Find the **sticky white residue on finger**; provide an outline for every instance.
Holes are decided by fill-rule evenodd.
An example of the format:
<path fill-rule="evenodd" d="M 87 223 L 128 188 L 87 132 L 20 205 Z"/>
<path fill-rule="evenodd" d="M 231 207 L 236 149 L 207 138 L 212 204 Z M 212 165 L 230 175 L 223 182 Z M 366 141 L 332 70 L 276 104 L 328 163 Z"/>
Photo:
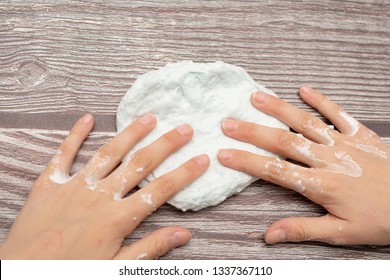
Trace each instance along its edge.
<path fill-rule="evenodd" d="M 124 190 L 124 186 L 123 187 L 122 185 L 118 191 L 113 193 L 113 198 L 115 201 L 119 201 L 123 199 L 122 198 Z"/>
<path fill-rule="evenodd" d="M 144 168 L 142 167 L 140 167 L 136 169 L 136 173 L 142 173 L 144 170 Z"/>
<path fill-rule="evenodd" d="M 120 201 L 122 198 L 122 196 L 120 192 L 118 191 L 119 192 L 115 192 L 113 195 L 113 199 L 116 201 Z"/>
<path fill-rule="evenodd" d="M 387 158 L 387 154 L 386 152 L 381 150 L 375 146 L 373 145 L 364 144 L 356 143 L 352 143 L 348 142 L 347 144 L 348 144 L 354 147 L 367 153 L 369 153 L 373 154 L 382 158 Z"/>
<path fill-rule="evenodd" d="M 97 164 L 98 168 L 101 170 L 109 168 L 111 164 L 112 164 L 114 160 L 115 162 L 115 159 L 110 157 L 111 156 L 105 156 L 101 157 Z"/>
<path fill-rule="evenodd" d="M 138 255 L 136 259 L 138 260 L 147 259 L 145 258 L 149 255 L 146 253 L 140 253 L 142 254 Z"/>
<path fill-rule="evenodd" d="M 358 131 L 360 127 L 360 123 L 354 118 L 351 115 L 344 111 L 340 111 L 339 114 L 339 116 L 343 118 L 343 120 L 349 124 L 349 130 L 351 130 L 346 133 L 349 136 L 354 136 Z"/>
<path fill-rule="evenodd" d="M 264 174 L 267 176 L 273 177 L 278 176 L 280 180 L 285 180 L 283 169 L 283 166 L 281 161 L 278 157 L 274 159 L 276 160 L 267 161 L 265 164 L 265 169 Z"/>
<path fill-rule="evenodd" d="M 93 185 L 87 185 L 86 188 L 87 189 L 91 191 L 94 191 L 97 187 L 97 185 L 95 184 L 91 184 Z"/>
<path fill-rule="evenodd" d="M 126 178 L 122 178 L 122 185 L 127 185 L 128 184 L 128 180 Z"/>
<path fill-rule="evenodd" d="M 306 188 L 303 184 L 301 179 L 297 179 L 299 180 L 293 181 L 293 186 L 295 187 L 294 190 L 300 193 L 303 193 L 306 189 Z"/>
<path fill-rule="evenodd" d="M 322 122 L 318 120 L 320 119 L 314 118 L 312 118 L 312 119 L 304 124 L 305 129 L 312 131 L 313 131 L 324 140 L 326 141 L 325 145 L 332 146 L 334 146 L 335 142 L 331 132 L 334 128 L 333 126 L 327 126 L 323 127 Z"/>
<path fill-rule="evenodd" d="M 362 170 L 360 166 L 354 161 L 350 155 L 343 151 L 337 151 L 335 152 L 335 156 L 338 160 L 339 158 L 339 163 L 334 163 L 327 165 L 325 169 L 336 173 L 340 173 L 353 177 L 360 177 L 362 174 Z"/>
<path fill-rule="evenodd" d="M 324 193 L 324 191 L 321 179 L 317 177 L 312 177 L 308 179 L 309 183 L 313 190 L 313 192 Z"/>
<path fill-rule="evenodd" d="M 367 143 L 369 143 L 382 144 L 382 139 L 374 132 L 370 130 L 365 133 L 364 134 L 363 140 Z"/>
<path fill-rule="evenodd" d="M 334 146 L 335 142 L 331 134 L 331 129 L 328 127 L 324 127 L 326 128 L 314 128 L 314 131 L 324 139 L 326 140 L 326 142 L 325 144 L 329 146 Z"/>
<path fill-rule="evenodd" d="M 292 174 L 292 180 L 293 190 L 298 191 L 296 192 L 302 193 L 306 191 L 308 189 L 312 191 L 310 192 L 318 192 L 323 193 L 323 190 L 321 181 L 322 180 L 317 177 L 304 178 L 299 172 L 294 171 Z"/>
<path fill-rule="evenodd" d="M 109 169 L 113 161 L 109 156 L 100 156 L 99 152 L 96 153 L 96 154 L 88 164 L 90 169 L 88 173 L 90 173 L 88 175 L 91 179 L 95 177 L 98 177 L 103 170 L 104 173 L 104 170 Z"/>
<path fill-rule="evenodd" d="M 303 144 L 299 144 L 293 143 L 293 145 L 297 152 L 306 158 L 309 159 L 315 163 L 322 163 L 322 161 L 317 158 L 310 149 L 311 145 L 311 141 L 310 141 L 300 134 L 297 134 L 297 136 L 301 138 L 303 140 Z"/>
<path fill-rule="evenodd" d="M 291 182 L 292 184 L 293 190 L 297 192 L 302 193 L 305 191 L 306 187 L 303 185 L 300 173 L 296 171 L 293 171 L 292 174 Z"/>
<path fill-rule="evenodd" d="M 96 181 L 96 179 L 95 178 L 91 176 L 86 176 L 84 180 L 87 185 L 93 185 Z"/>
<path fill-rule="evenodd" d="M 294 167 L 291 172 L 284 172 L 283 170 L 284 166 L 279 158 L 274 159 L 276 160 L 270 161 L 265 162 L 265 171 L 264 175 L 272 177 L 279 177 L 279 181 L 286 181 L 286 184 L 282 183 L 280 184 L 287 186 L 291 189 L 299 193 L 304 194 L 308 190 L 314 193 L 322 193 L 324 192 L 322 183 L 321 179 L 316 176 L 309 177 L 297 171 Z"/>
<path fill-rule="evenodd" d="M 325 145 L 332 146 L 336 143 L 335 142 L 331 134 L 331 129 L 333 129 L 333 128 L 328 126 L 324 127 L 322 127 L 321 121 L 318 120 L 320 119 L 315 118 L 310 120 L 309 122 L 305 123 L 304 127 L 309 130 L 314 132 L 326 141 Z"/>
<path fill-rule="evenodd" d="M 153 205 L 152 194 L 148 193 L 142 193 L 141 196 L 141 200 L 142 202 L 147 204 L 151 206 Z"/>
<path fill-rule="evenodd" d="M 70 181 L 70 179 L 71 179 L 69 175 L 58 169 L 54 169 L 52 173 L 50 174 L 49 179 L 53 182 L 57 184 L 64 184 Z"/>

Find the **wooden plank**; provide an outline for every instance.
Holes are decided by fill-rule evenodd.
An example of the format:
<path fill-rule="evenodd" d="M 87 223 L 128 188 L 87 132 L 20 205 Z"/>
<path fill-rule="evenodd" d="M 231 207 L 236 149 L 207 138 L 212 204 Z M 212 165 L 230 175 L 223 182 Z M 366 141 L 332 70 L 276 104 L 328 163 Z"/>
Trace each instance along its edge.
<path fill-rule="evenodd" d="M 42 129 L 46 130 L 49 129 L 56 130 L 60 128 L 66 131 L 70 130 L 73 125 L 82 115 L 81 113 L 66 114 L 64 113 L 22 113 L 0 112 L 1 128 L 20 129 L 24 128 L 31 129 Z M 110 115 L 94 114 L 95 121 L 94 132 L 108 132 L 114 135 L 116 131 L 116 115 Z M 363 121 L 362 123 L 374 131 L 379 135 L 385 137 L 390 136 L 390 122 L 382 121 Z"/>
<path fill-rule="evenodd" d="M 258 81 L 264 83 L 287 100 L 297 105 L 296 90 L 301 83 L 309 83 L 328 93 L 331 98 L 346 106 L 349 111 L 362 120 L 377 120 L 390 119 L 389 102 L 381 102 L 388 93 L 390 64 L 388 59 L 390 31 L 389 16 L 389 3 L 358 1 L 326 1 L 301 3 L 290 1 L 264 3 L 259 1 L 224 1 L 222 6 L 221 1 L 170 1 L 163 4 L 158 1 L 113 1 L 112 4 L 78 2 L 63 4 L 29 4 L 21 2 L 0 4 L 0 76 L 2 97 L 0 112 L 26 112 L 37 113 L 58 112 L 71 113 L 89 111 L 101 114 L 113 114 L 120 99 L 137 77 L 147 71 L 161 67 L 167 63 L 183 60 L 208 61 L 221 60 L 243 66 Z"/>

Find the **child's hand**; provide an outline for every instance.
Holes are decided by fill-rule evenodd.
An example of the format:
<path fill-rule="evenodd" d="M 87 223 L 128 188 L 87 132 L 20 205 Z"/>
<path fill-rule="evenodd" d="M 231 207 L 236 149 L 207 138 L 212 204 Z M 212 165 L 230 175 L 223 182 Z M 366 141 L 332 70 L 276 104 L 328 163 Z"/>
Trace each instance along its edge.
<path fill-rule="evenodd" d="M 0 259 L 16 258 L 26 259 L 154 259 L 189 241 L 192 236 L 188 230 L 178 227 L 163 228 L 128 246 L 122 246 L 123 240 L 149 215 L 188 184 L 197 178 L 208 168 L 209 159 L 205 154 L 192 159 L 129 196 L 124 196 L 133 188 L 150 172 L 172 153 L 188 142 L 192 136 L 192 129 L 186 124 L 167 133 L 150 145 L 136 152 L 130 160 L 120 164 L 123 158 L 137 142 L 149 133 L 155 127 L 156 119 L 152 114 L 147 114 L 135 121 L 119 135 L 100 148 L 94 157 L 75 176 L 69 177 L 69 171 L 79 148 L 93 127 L 93 117 L 87 114 L 76 123 L 52 160 L 46 169 L 34 184 L 26 203 L 11 229 L 7 238 L 0 248 Z"/>
<path fill-rule="evenodd" d="M 341 107 L 330 101 L 316 90 L 305 86 L 300 89 L 300 95 L 303 100 L 321 113 L 336 126 L 339 132 L 329 127 L 319 119 L 308 113 L 272 96 L 258 93 L 253 96 L 252 103 L 258 109 L 277 118 L 302 135 L 282 130 L 230 119 L 223 122 L 223 130 L 225 134 L 236 139 L 250 143 L 306 165 L 306 167 L 282 160 L 261 156 L 238 150 L 220 150 L 218 159 L 224 165 L 275 183 L 301 193 L 314 202 L 324 207 L 330 213 L 321 217 L 291 217 L 276 222 L 266 232 L 265 237 L 266 243 L 286 242 L 290 241 L 295 242 L 313 240 L 336 244 L 360 244 L 383 245 L 390 244 L 390 150 L 375 133 L 348 115 Z"/>

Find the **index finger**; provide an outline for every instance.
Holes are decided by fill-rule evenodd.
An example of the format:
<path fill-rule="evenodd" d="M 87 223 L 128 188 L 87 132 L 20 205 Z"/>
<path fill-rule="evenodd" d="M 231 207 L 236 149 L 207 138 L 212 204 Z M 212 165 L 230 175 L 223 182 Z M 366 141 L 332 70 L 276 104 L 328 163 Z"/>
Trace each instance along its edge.
<path fill-rule="evenodd" d="M 279 98 L 260 92 L 256 92 L 252 98 L 252 104 L 258 109 L 265 113 L 275 117 L 306 137 L 311 140 L 318 143 L 333 146 L 338 135 L 338 133 L 334 130 L 329 128 L 328 125 L 312 114 L 296 107 Z"/>
<path fill-rule="evenodd" d="M 74 124 L 68 135 L 62 143 L 58 149 L 57 154 L 53 157 L 48 166 L 48 169 L 55 169 L 64 174 L 68 174 L 70 170 L 76 155 L 83 142 L 87 137 L 91 131 L 93 127 L 94 123 L 94 119 L 91 114 L 87 113 Z"/>
<path fill-rule="evenodd" d="M 199 155 L 186 162 L 176 169 L 158 178 L 132 195 L 124 199 L 123 201 L 128 207 L 127 211 L 133 215 L 133 220 L 140 222 L 146 217 L 184 188 L 203 174 L 207 169 L 210 163 L 209 157 L 206 155 Z"/>

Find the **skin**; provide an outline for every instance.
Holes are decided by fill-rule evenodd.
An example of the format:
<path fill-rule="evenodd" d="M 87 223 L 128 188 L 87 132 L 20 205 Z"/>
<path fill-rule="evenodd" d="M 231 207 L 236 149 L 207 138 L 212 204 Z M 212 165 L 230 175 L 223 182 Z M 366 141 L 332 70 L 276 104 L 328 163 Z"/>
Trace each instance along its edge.
<path fill-rule="evenodd" d="M 170 227 L 158 229 L 144 238 L 129 245 L 122 244 L 125 237 L 134 231 L 139 224 L 149 215 L 188 184 L 200 176 L 209 167 L 209 159 L 207 155 L 201 155 L 193 158 L 169 173 L 164 175 L 130 195 L 125 197 L 142 179 L 171 154 L 182 147 L 192 138 L 193 132 L 191 126 L 183 125 L 167 133 L 148 146 L 136 152 L 130 160 L 120 163 L 133 146 L 149 133 L 156 126 L 156 118 L 150 113 L 136 120 L 119 135 L 100 148 L 95 155 L 78 173 L 71 177 L 68 175 L 75 157 L 81 145 L 92 129 L 94 122 L 92 115 L 86 113 L 74 126 L 43 173 L 34 184 L 27 200 L 0 249 L 0 259 L 156 259 L 174 248 L 186 244 L 191 238 L 191 234 L 187 229 L 179 227 Z"/>
<path fill-rule="evenodd" d="M 291 217 L 280 220 L 271 225 L 265 233 L 265 241 L 269 244 L 285 242 L 317 241 L 340 245 L 355 244 L 386 245 L 390 244 L 390 148 L 372 131 L 351 117 L 339 106 L 331 101 L 319 92 L 307 86 L 301 86 L 299 93 L 301 98 L 334 124 L 338 131 L 327 126 L 323 121 L 311 114 L 295 107 L 282 100 L 260 92 L 253 95 L 251 101 L 254 107 L 263 112 L 275 117 L 288 125 L 301 135 L 285 130 L 266 127 L 258 124 L 232 119 L 225 120 L 222 125 L 223 132 L 228 136 L 241 141 L 247 142 L 278 154 L 301 164 L 262 156 L 240 150 L 225 149 L 219 150 L 218 157 L 223 165 L 249 174 L 299 192 L 328 211 L 326 215 L 319 217 Z"/>

